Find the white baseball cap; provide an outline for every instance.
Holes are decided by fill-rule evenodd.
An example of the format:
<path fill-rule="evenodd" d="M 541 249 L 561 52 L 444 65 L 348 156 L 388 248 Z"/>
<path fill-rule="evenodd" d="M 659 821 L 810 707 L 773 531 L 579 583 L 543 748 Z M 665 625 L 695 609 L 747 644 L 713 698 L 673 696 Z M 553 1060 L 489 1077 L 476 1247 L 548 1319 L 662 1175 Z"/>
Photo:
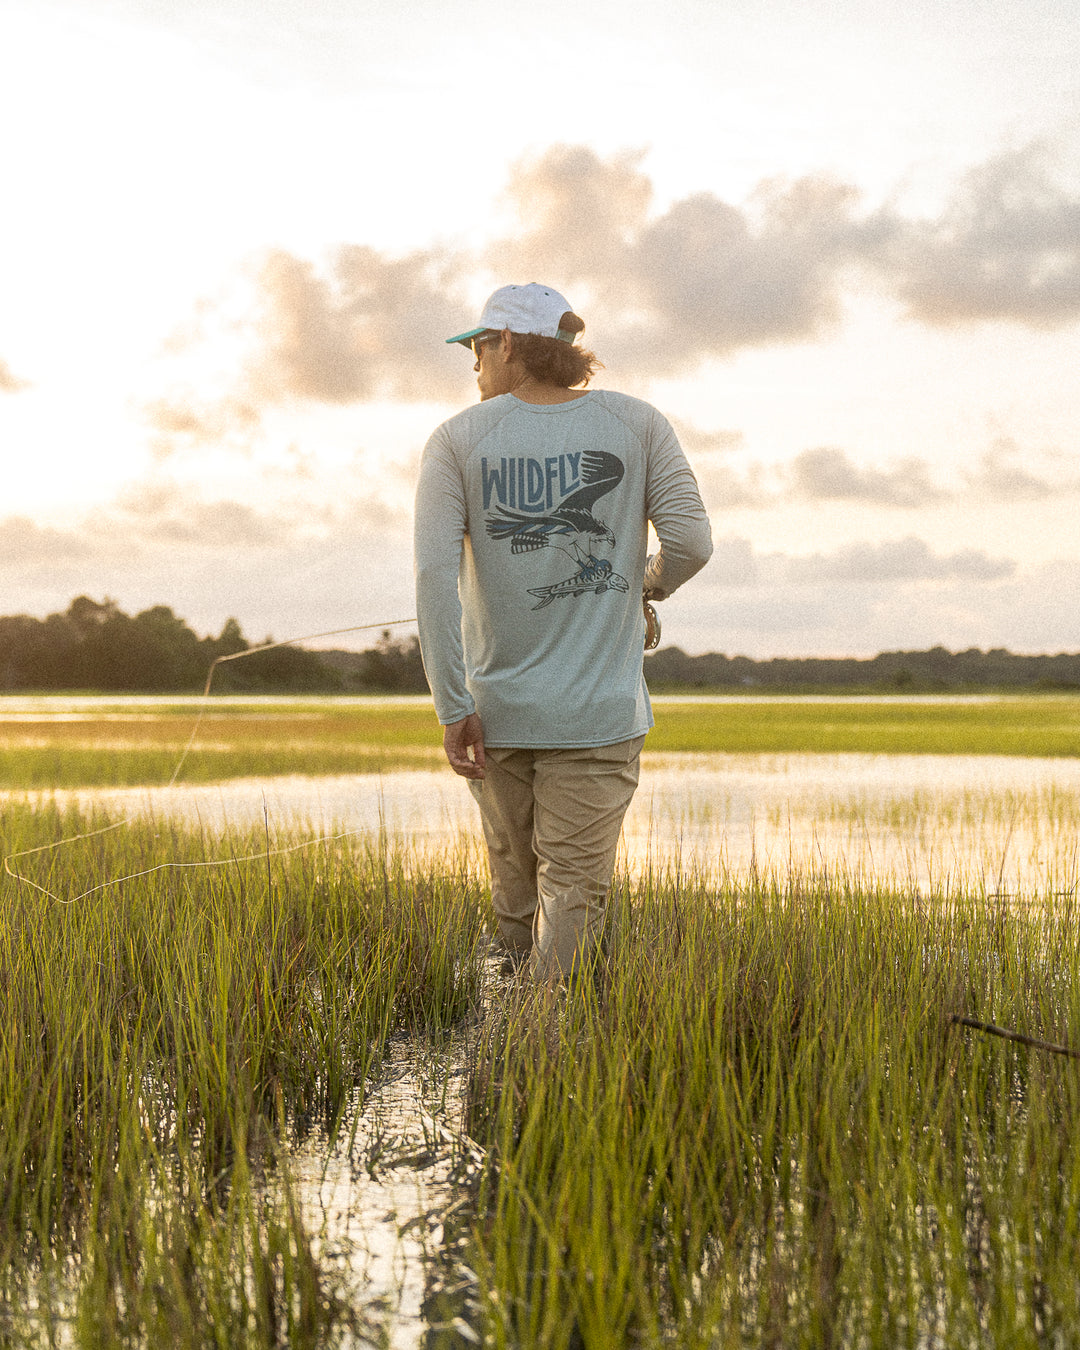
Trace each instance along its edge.
<path fill-rule="evenodd" d="M 567 299 L 553 288 L 534 283 L 522 285 L 507 285 L 496 290 L 486 301 L 480 319 L 480 325 L 456 336 L 446 339 L 446 343 L 459 343 L 468 347 L 472 339 L 485 332 L 508 330 L 515 333 L 532 334 L 573 342 L 576 333 L 561 329 L 560 322 L 564 314 L 573 311 Z"/>

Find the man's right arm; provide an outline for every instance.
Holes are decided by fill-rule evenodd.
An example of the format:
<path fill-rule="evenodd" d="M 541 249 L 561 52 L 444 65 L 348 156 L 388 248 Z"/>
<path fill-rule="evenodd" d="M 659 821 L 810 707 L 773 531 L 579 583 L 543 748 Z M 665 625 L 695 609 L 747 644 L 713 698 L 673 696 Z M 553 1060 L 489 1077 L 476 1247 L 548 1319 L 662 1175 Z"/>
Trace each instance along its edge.
<path fill-rule="evenodd" d="M 458 575 L 467 522 L 464 484 L 445 429 L 440 427 L 431 437 L 422 455 L 414 521 L 414 552 L 418 625 L 423 662 L 439 720 L 444 726 L 462 721 L 475 713 L 475 705 L 466 685 L 461 628 L 461 607 L 458 589 Z"/>

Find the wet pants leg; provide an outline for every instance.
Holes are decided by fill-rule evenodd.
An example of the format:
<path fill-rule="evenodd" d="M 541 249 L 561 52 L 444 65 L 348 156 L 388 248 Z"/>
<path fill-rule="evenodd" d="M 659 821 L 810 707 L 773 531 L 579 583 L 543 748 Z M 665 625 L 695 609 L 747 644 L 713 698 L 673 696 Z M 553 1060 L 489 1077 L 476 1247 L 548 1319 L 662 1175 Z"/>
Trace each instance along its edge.
<path fill-rule="evenodd" d="M 603 747 L 546 750 L 487 748 L 485 780 L 469 784 L 479 804 L 488 851 L 499 943 L 515 957 L 530 955 L 532 972 L 539 980 L 567 976 L 575 964 L 591 952 L 600 936 L 623 818 L 638 782 L 640 752 L 644 737 Z"/>

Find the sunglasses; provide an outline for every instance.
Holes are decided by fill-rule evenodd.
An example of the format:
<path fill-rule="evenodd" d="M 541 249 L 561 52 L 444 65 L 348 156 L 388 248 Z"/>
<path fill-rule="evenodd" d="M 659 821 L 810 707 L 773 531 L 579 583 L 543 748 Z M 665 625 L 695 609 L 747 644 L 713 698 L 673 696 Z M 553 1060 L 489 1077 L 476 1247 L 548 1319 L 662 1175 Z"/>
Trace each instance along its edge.
<path fill-rule="evenodd" d="M 470 346 L 474 356 L 478 361 L 480 358 L 480 350 L 482 345 L 497 338 L 499 334 L 495 332 L 489 332 L 476 336 L 470 340 Z"/>

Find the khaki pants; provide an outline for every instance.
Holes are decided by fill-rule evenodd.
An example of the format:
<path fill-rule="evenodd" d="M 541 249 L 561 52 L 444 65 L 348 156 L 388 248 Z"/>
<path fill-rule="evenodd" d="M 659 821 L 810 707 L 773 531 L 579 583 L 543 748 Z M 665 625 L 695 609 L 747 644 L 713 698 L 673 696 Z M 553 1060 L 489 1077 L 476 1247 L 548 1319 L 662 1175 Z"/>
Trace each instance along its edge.
<path fill-rule="evenodd" d="M 623 818 L 638 782 L 640 753 L 644 736 L 626 742 L 582 749 L 534 749 L 486 748 L 486 778 L 469 783 L 480 809 L 489 858 L 499 943 L 513 956 L 530 957 L 532 972 L 537 979 L 561 978 L 593 950 L 600 936 Z"/>

